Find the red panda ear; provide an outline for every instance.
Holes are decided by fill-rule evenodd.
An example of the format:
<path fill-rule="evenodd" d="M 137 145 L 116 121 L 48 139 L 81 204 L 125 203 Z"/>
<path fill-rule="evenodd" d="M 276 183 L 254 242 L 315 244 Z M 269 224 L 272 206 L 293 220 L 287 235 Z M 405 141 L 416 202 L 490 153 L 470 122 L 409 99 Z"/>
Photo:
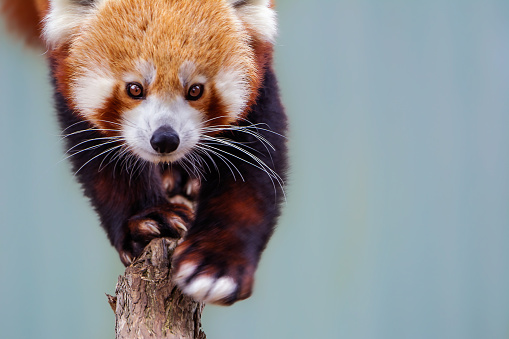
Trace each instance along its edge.
<path fill-rule="evenodd" d="M 248 29 L 254 32 L 259 39 L 273 43 L 274 43 L 277 32 L 276 14 L 272 7 L 272 0 L 226 0 L 234 9 L 241 21 L 246 25 Z"/>
<path fill-rule="evenodd" d="M 54 48 L 63 43 L 67 42 L 80 26 L 82 26 L 87 19 L 96 12 L 98 4 L 105 0 L 50 0 L 48 14 L 44 20 L 43 37 L 50 48 Z"/>

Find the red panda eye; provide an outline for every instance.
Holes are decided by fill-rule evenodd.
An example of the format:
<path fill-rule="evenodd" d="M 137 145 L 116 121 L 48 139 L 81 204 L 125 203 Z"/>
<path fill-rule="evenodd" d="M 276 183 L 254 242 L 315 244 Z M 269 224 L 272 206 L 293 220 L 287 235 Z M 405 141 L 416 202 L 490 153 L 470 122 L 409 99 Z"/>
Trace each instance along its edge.
<path fill-rule="evenodd" d="M 205 87 L 201 84 L 193 84 L 189 89 L 186 98 L 188 100 L 194 101 L 200 99 L 203 94 L 204 88 Z"/>
<path fill-rule="evenodd" d="M 126 89 L 129 96 L 134 99 L 140 99 L 144 97 L 144 94 L 142 85 L 138 83 L 128 83 Z"/>

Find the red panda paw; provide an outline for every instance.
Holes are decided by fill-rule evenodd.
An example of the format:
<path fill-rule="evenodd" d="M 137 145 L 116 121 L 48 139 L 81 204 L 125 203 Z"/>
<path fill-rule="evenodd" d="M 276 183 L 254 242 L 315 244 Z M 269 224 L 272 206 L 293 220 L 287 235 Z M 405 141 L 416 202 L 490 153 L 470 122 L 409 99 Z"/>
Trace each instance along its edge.
<path fill-rule="evenodd" d="M 173 260 L 173 264 L 175 268 L 174 280 L 183 292 L 197 301 L 220 305 L 230 305 L 237 301 L 245 299 L 251 295 L 253 286 L 255 266 L 250 264 L 248 260 L 243 260 L 241 255 L 230 256 L 220 255 L 220 248 L 213 252 L 206 251 L 200 252 L 192 249 L 188 240 L 178 246 L 174 254 Z"/>
<path fill-rule="evenodd" d="M 140 255 L 145 247 L 152 239 L 157 238 L 164 237 L 176 239 L 182 239 L 187 232 L 188 226 L 191 220 L 192 215 L 190 211 L 187 207 L 183 207 L 179 205 L 167 206 L 151 208 L 130 218 L 128 222 L 128 226 L 129 232 L 126 236 L 121 248 L 119 250 L 120 260 L 127 266 L 131 264 L 134 258 Z"/>

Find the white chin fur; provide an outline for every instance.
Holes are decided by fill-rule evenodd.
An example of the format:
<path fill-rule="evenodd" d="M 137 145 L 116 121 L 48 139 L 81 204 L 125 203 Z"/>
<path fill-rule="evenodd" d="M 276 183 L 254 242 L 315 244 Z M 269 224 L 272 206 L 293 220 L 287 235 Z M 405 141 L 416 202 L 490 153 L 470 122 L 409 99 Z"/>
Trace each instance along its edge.
<path fill-rule="evenodd" d="M 128 147 L 132 152 L 141 158 L 153 163 L 174 162 L 182 158 L 188 154 L 198 142 L 200 138 L 199 129 L 202 123 L 202 114 L 198 111 L 190 106 L 184 99 L 180 97 L 170 102 L 165 101 L 155 97 L 149 97 L 137 107 L 125 114 L 122 130 Z M 157 129 L 166 125 L 172 127 L 178 134 L 180 141 L 178 148 L 174 152 L 167 154 L 161 154 L 155 151 L 152 147 L 150 141 L 153 134 Z"/>

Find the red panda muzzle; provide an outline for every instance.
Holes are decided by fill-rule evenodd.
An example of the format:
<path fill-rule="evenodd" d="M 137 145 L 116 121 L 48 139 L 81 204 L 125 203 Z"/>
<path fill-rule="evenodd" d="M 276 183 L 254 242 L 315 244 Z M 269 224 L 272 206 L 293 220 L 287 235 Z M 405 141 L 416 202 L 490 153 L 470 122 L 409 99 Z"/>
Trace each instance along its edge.
<path fill-rule="evenodd" d="M 152 136 L 150 140 L 150 143 L 155 151 L 159 153 L 170 153 L 174 151 L 179 147 L 180 139 L 177 133 L 172 127 L 166 125 L 157 129 Z"/>

